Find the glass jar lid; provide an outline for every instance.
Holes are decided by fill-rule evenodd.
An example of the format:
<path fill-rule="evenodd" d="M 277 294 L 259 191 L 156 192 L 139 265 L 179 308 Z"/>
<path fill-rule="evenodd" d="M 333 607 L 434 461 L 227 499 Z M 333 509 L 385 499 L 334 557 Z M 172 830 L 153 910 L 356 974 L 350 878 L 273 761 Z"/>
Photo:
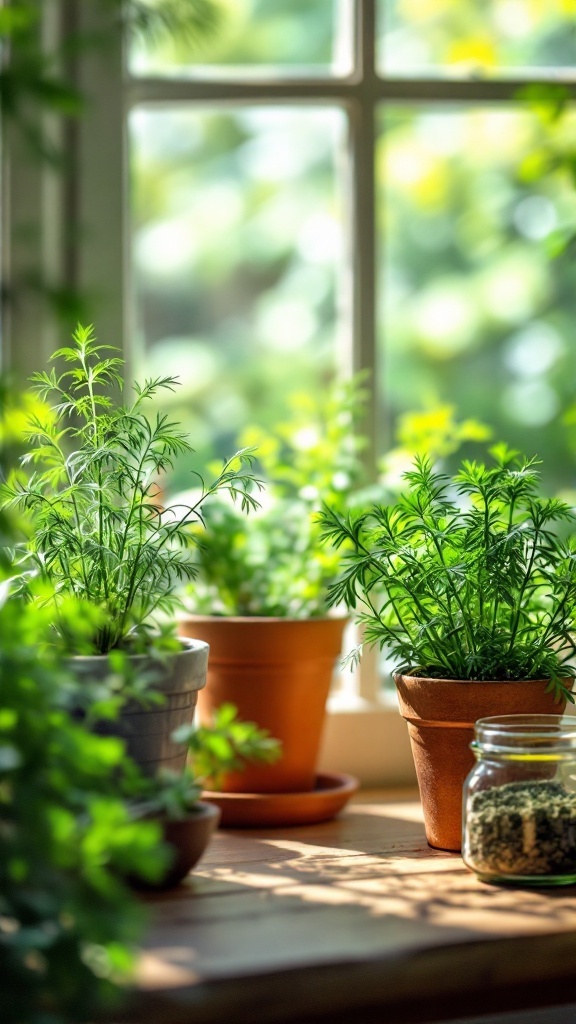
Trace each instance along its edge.
<path fill-rule="evenodd" d="M 525 715 L 518 714 L 489 717 L 478 720 L 475 725 L 475 739 L 471 746 L 476 753 L 523 758 L 527 756 L 547 758 L 552 757 L 576 757 L 576 716 L 535 714 Z"/>

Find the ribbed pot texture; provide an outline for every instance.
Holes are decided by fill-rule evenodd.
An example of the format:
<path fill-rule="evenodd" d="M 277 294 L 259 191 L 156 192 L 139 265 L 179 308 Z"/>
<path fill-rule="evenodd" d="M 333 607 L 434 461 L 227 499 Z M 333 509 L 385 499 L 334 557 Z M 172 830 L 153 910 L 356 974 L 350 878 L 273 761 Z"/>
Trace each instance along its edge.
<path fill-rule="evenodd" d="M 98 733 L 119 736 L 125 740 L 127 752 L 146 774 L 156 774 L 161 767 L 181 771 L 186 763 L 187 751 L 183 745 L 172 743 L 171 734 L 179 726 L 192 723 L 199 690 L 205 686 L 209 647 L 204 641 L 184 639 L 185 649 L 169 656 L 167 663 L 163 665 L 146 655 L 128 655 L 133 671 L 147 674 L 154 680 L 152 688 L 164 696 L 164 702 L 146 707 L 134 701 L 128 703 L 116 721 L 99 725 Z M 76 656 L 68 660 L 69 667 L 81 679 L 103 681 L 110 672 L 106 655 L 93 656 Z"/>
<path fill-rule="evenodd" d="M 470 745 L 474 737 L 474 724 L 480 718 L 497 715 L 516 714 L 562 714 L 567 701 L 554 702 L 554 694 L 545 692 L 548 680 L 508 681 L 474 681 L 425 678 L 408 675 L 396 675 L 395 680 L 402 717 L 407 721 L 424 815 L 427 841 L 433 847 L 453 851 L 461 850 L 462 818 L 462 786 L 475 761 Z"/>
<path fill-rule="evenodd" d="M 226 702 L 236 705 L 241 719 L 254 721 L 282 742 L 282 757 L 276 764 L 249 764 L 243 772 L 229 773 L 224 782 L 224 792 L 266 793 L 307 792 L 314 787 L 317 763 L 327 700 L 336 661 L 341 650 L 345 619 L 328 618 L 301 620 L 258 617 L 229 617 L 192 616 L 180 622 L 181 635 L 198 637 L 211 645 L 207 688 L 199 695 L 198 710 L 200 721 L 209 721 L 215 708 Z"/>

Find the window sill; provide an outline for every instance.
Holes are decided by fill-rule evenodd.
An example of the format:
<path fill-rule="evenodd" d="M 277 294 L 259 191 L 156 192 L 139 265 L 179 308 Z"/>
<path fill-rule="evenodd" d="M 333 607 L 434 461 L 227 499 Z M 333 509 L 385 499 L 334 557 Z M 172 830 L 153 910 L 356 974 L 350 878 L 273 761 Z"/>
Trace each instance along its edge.
<path fill-rule="evenodd" d="M 415 775 L 407 728 L 394 702 L 383 699 L 373 702 L 352 694 L 334 694 L 329 701 L 319 763 L 320 770 L 332 772 L 345 772 L 357 777 L 363 786 L 399 786 L 415 784 Z"/>
<path fill-rule="evenodd" d="M 180 888 L 147 899 L 151 923 L 139 964 L 138 987 L 124 1024 L 216 1024 L 227 1019 L 242 1024 L 347 1024 L 351 1019 L 366 1022 L 429 1022 L 488 1012 L 521 1009 L 575 1000 L 576 994 L 573 959 L 576 919 L 572 891 L 524 891 L 484 885 L 466 869 L 460 857 L 426 846 L 418 801 L 405 793 L 360 792 L 336 820 L 300 828 L 259 830 L 241 829 L 217 832 L 200 865 Z"/>

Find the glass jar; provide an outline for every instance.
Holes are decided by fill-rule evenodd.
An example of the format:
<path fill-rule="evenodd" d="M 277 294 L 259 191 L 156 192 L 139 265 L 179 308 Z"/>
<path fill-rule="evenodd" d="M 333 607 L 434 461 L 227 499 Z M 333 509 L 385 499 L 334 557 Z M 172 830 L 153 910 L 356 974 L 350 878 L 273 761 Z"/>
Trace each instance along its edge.
<path fill-rule="evenodd" d="M 475 738 L 471 746 L 478 762 L 465 781 L 463 797 L 463 836 L 462 855 L 466 865 L 485 881 L 537 885 L 559 885 L 576 883 L 576 717 L 548 715 L 510 715 L 480 719 L 475 726 Z"/>

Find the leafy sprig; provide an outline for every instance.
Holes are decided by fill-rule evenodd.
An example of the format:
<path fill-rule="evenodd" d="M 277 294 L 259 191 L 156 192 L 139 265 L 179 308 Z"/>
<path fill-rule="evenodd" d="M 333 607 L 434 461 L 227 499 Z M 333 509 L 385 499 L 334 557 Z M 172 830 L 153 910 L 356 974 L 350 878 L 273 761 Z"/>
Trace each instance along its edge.
<path fill-rule="evenodd" d="M 160 813 L 171 819 L 183 818 L 193 810 L 204 789 L 220 789 L 226 772 L 242 770 L 247 762 L 275 763 L 281 757 L 281 743 L 270 736 L 268 730 L 259 728 L 254 722 L 238 720 L 236 706 L 226 703 L 215 710 L 212 722 L 208 725 L 183 725 L 173 733 L 173 740 L 188 745 L 189 759 L 185 771 L 177 774 L 166 769 L 153 778 L 140 778 L 141 800 L 135 804 L 135 816 L 140 816 Z"/>
<path fill-rule="evenodd" d="M 337 577 L 339 562 L 338 552 L 321 543 L 317 514 L 324 501 L 340 509 L 347 507 L 362 478 L 361 452 L 365 442 L 357 431 L 366 395 L 363 376 L 359 375 L 352 381 L 336 381 L 321 399 L 300 393 L 291 397 L 291 415 L 270 433 L 254 426 L 245 431 L 241 441 L 257 452 L 258 463 L 267 487 L 263 507 L 250 517 L 241 516 L 231 504 L 219 497 L 207 506 L 207 528 L 198 547 L 199 578 L 190 595 L 190 603 L 195 611 L 235 615 L 307 618 L 327 614 L 326 594 L 329 583 Z"/>
<path fill-rule="evenodd" d="M 212 722 L 208 725 L 183 726 L 174 733 L 174 741 L 187 743 L 193 772 L 205 788 L 220 789 L 225 773 L 241 770 L 247 762 L 261 761 L 272 765 L 281 757 L 281 743 L 270 735 L 269 731 L 261 728 L 255 723 L 238 719 L 236 706 L 227 702 L 215 709 Z"/>
<path fill-rule="evenodd" d="M 183 432 L 162 413 L 149 420 L 144 407 L 160 390 L 176 388 L 178 381 L 172 377 L 155 378 L 134 387 L 135 397 L 130 404 L 120 404 L 122 359 L 108 353 L 109 347 L 98 344 L 91 327 L 77 327 L 73 346 L 59 349 L 53 357 L 70 367 L 58 373 L 55 367 L 33 375 L 33 388 L 46 404 L 43 413 L 31 416 L 27 439 L 31 447 L 22 464 L 30 470 L 15 472 L 0 493 L 3 506 L 17 505 L 26 510 L 33 524 L 33 537 L 23 546 L 20 568 L 23 588 L 32 570 L 52 584 L 57 627 L 59 623 L 61 598 L 71 594 L 105 610 L 106 616 L 93 637 L 93 652 L 104 653 L 139 637 L 152 615 L 171 613 L 177 601 L 176 586 L 195 577 L 198 569 L 188 550 L 197 536 L 189 527 L 203 524 L 203 503 L 223 489 L 246 511 L 258 506 L 251 490 L 260 486 L 251 473 L 252 452 L 245 448 L 226 461 L 209 484 L 198 474 L 197 497 L 188 505 L 161 506 L 158 478 L 171 467 L 177 455 L 194 451 Z"/>
<path fill-rule="evenodd" d="M 377 505 L 347 516 L 327 507 L 321 515 L 324 538 L 343 550 L 341 578 L 330 587 L 329 602 L 358 608 L 366 643 L 388 649 L 399 671 L 430 677 L 479 680 L 548 679 L 548 689 L 572 701 L 570 680 L 575 679 L 573 621 L 576 604 L 576 546 L 573 536 L 563 540 L 558 527 L 575 522 L 573 510 L 562 501 L 540 497 L 538 463 L 500 445 L 493 448 L 494 466 L 466 460 L 452 480 L 435 470 L 427 457 L 417 457 L 413 469 L 405 475 L 408 487 L 393 505 Z"/>

